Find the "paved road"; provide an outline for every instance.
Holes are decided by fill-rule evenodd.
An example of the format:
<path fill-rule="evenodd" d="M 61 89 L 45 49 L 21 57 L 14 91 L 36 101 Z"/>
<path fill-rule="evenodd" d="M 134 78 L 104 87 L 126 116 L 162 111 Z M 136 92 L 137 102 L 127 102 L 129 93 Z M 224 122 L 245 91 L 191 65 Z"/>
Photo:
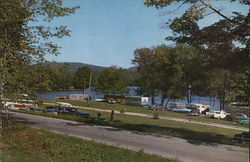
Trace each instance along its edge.
<path fill-rule="evenodd" d="M 246 128 L 230 125 L 216 123 L 204 122 L 191 120 L 180 118 L 171 117 L 165 116 L 159 116 L 160 119 L 176 121 L 189 123 L 202 125 L 211 126 L 222 128 L 232 129 L 236 130 L 249 131 L 249 130 L 250 129 Z M 153 116 L 149 114 L 140 113 L 128 112 L 123 113 L 126 115 L 136 116 L 152 118 Z M 111 112 L 111 110 L 107 110 L 95 108 L 86 107 L 78 106 L 73 106 L 80 109 L 92 110 L 102 112 Z M 114 111 L 115 113 L 120 114 L 120 111 Z M 43 103 L 50 105 L 55 103 Z"/>
<path fill-rule="evenodd" d="M 45 129 L 64 134 L 66 134 L 89 140 L 93 140 L 99 142 L 119 147 L 139 151 L 137 150 L 142 150 L 145 152 L 159 155 L 164 157 L 177 158 L 182 161 L 199 161 L 226 162 L 249 162 L 249 149 L 233 146 L 199 142 L 201 141 L 187 140 L 169 136 L 163 136 L 135 131 L 129 131 L 106 126 L 99 126 L 86 124 L 77 122 L 51 118 L 11 112 L 11 117 L 17 121 L 23 122 L 34 127 L 44 128 Z"/>

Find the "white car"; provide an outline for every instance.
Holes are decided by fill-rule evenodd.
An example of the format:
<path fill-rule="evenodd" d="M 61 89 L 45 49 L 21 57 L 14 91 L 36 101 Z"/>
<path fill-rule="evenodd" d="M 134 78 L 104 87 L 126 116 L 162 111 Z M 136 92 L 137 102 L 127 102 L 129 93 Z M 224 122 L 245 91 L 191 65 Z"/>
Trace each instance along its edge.
<path fill-rule="evenodd" d="M 95 99 L 95 102 L 104 102 L 105 100 L 106 99 L 98 98 L 100 99 Z"/>
<path fill-rule="evenodd" d="M 230 114 L 224 111 L 219 111 L 211 110 L 213 111 L 206 112 L 206 116 L 209 117 L 218 119 L 222 119 L 226 118 L 227 115 L 231 115 Z"/>
<path fill-rule="evenodd" d="M 116 103 L 116 100 L 111 98 L 111 99 L 108 100 L 108 104 L 109 103 L 113 104 Z"/>
<path fill-rule="evenodd" d="M 69 107 L 73 107 L 70 103 L 60 102 L 56 102 L 56 105 L 61 106 Z"/>

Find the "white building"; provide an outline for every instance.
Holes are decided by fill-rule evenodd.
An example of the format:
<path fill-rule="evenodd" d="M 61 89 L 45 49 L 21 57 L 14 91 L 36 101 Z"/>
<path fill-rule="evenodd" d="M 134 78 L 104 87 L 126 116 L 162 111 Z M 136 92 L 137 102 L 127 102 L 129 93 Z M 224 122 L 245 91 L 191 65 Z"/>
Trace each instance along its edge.
<path fill-rule="evenodd" d="M 88 100 L 89 95 L 87 94 L 70 94 L 69 96 L 69 100 Z"/>

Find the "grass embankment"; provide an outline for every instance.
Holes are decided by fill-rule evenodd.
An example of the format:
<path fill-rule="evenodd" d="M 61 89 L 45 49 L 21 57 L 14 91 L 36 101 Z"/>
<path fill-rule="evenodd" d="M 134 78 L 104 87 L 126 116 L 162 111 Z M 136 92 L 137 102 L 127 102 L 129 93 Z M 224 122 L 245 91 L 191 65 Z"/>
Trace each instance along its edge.
<path fill-rule="evenodd" d="M 47 99 L 41 99 L 45 102 L 53 103 L 58 102 L 67 102 L 72 104 L 73 105 L 78 106 L 89 107 L 107 110 L 115 110 L 119 111 L 121 110 L 125 110 L 125 112 L 134 112 L 138 113 L 151 114 L 151 115 L 155 112 L 152 110 L 150 110 L 146 108 L 138 106 L 133 106 L 122 104 L 111 104 L 103 102 L 94 102 L 78 101 L 63 100 Z M 207 118 L 203 117 L 195 116 L 190 116 L 182 113 L 178 113 L 169 111 L 158 111 L 159 115 L 162 116 L 166 116 L 171 117 L 180 118 L 197 121 L 215 123 L 230 125 L 239 126 L 236 122 L 234 122 L 224 120 Z M 248 127 L 246 126 L 241 126 L 243 127 Z"/>
<path fill-rule="evenodd" d="M 101 112 L 102 117 L 107 119 L 104 121 L 99 121 L 68 115 L 54 115 L 50 113 L 42 113 L 26 111 L 20 111 L 20 112 L 56 118 L 71 120 L 99 125 L 103 125 L 132 130 L 144 132 L 153 133 L 178 137 L 190 140 L 197 140 L 207 142 L 235 145 L 232 141 L 233 136 L 236 134 L 242 133 L 242 131 L 235 130 L 215 127 L 196 124 L 187 123 L 168 120 L 163 120 L 159 119 L 159 120 L 143 117 L 132 116 L 121 114 L 115 114 L 114 121 L 109 121 L 110 113 Z M 92 116 L 97 116 L 97 111 L 87 110 L 83 112 L 88 112 Z M 239 146 L 245 146 L 247 145 L 242 145 L 236 144 Z"/>
<path fill-rule="evenodd" d="M 9 162 L 43 162 L 47 161 L 60 162 L 72 162 L 89 161 L 93 162 L 98 161 L 113 161 L 120 162 L 118 161 L 126 162 L 124 161 L 133 162 L 145 162 L 160 161 L 173 162 L 178 160 L 172 160 L 163 158 L 155 155 L 151 155 L 143 153 L 143 151 L 135 152 L 128 150 L 106 145 L 84 140 L 77 138 L 50 132 L 40 129 L 36 129 L 32 128 L 19 124 L 15 123 L 10 125 L 6 130 L 4 136 L 0 137 L 0 161 Z"/>

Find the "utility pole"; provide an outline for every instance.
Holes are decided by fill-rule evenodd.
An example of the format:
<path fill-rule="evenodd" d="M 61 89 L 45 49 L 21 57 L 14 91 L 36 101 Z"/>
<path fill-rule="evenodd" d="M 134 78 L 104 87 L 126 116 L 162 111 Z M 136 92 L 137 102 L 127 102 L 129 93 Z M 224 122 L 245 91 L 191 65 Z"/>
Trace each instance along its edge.
<path fill-rule="evenodd" d="M 86 84 L 86 80 L 84 83 L 84 93 L 85 95 Z"/>
<path fill-rule="evenodd" d="M 191 93 L 191 85 L 188 86 L 187 97 L 187 102 L 190 103 L 192 102 Z"/>
<path fill-rule="evenodd" d="M 88 101 L 88 107 L 89 105 L 91 92 L 91 86 L 92 76 L 92 72 L 90 73 L 89 84 L 89 88 Z"/>

